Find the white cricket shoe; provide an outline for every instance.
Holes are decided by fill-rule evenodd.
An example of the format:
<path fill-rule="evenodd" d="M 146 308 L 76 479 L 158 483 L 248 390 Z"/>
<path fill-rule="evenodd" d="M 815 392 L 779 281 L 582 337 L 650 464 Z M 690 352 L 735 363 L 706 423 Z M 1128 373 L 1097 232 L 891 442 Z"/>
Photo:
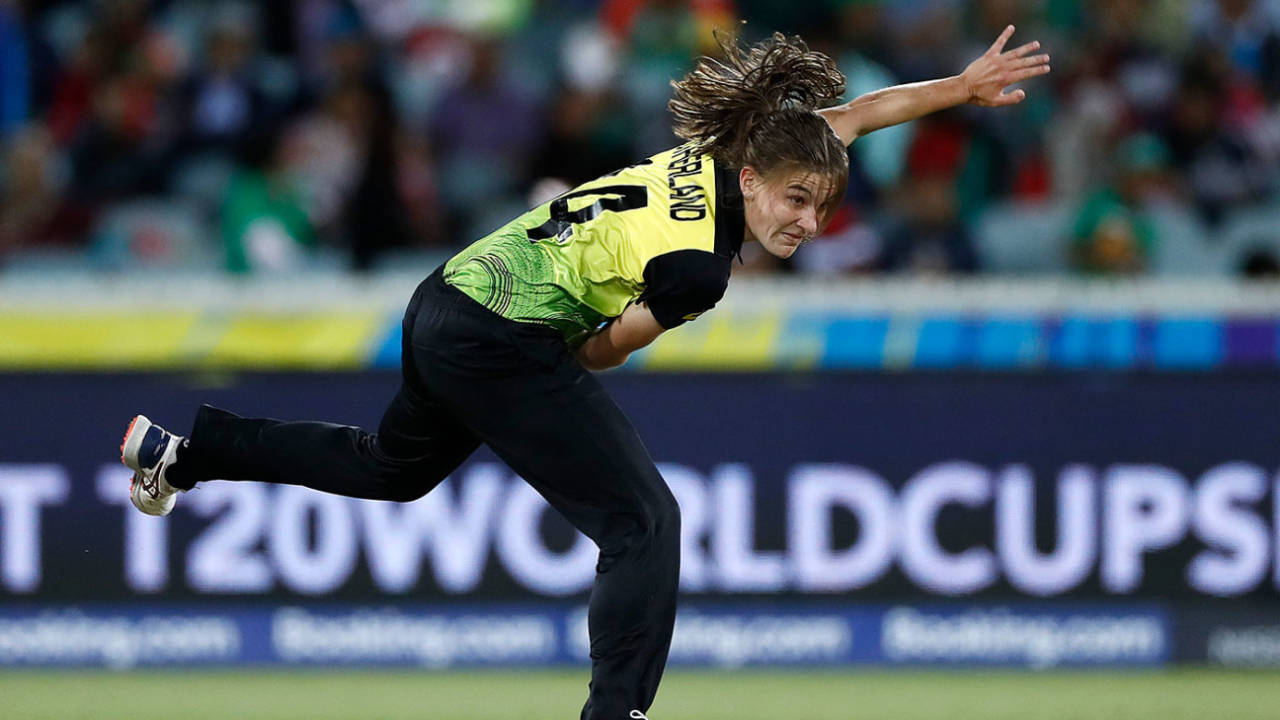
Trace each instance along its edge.
<path fill-rule="evenodd" d="M 134 472 L 131 484 L 131 499 L 134 506 L 144 513 L 155 516 L 164 516 L 169 514 L 175 505 L 178 489 L 170 485 L 165 478 L 165 471 L 175 462 L 177 449 L 184 438 L 168 432 L 142 415 L 136 415 L 125 434 L 121 447 L 121 461 Z"/>

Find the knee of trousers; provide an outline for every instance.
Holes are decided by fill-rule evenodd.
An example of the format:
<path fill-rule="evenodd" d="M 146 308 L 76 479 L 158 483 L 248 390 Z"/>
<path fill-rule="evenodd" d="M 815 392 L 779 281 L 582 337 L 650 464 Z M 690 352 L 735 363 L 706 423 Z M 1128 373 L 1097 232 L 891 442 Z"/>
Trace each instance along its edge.
<path fill-rule="evenodd" d="M 663 486 L 657 516 L 657 525 L 655 533 L 667 541 L 674 540 L 678 547 L 681 528 L 681 512 L 677 501 L 669 489 Z"/>
<path fill-rule="evenodd" d="M 428 469 L 416 468 L 412 466 L 402 466 L 388 465 L 382 467 L 377 477 L 379 488 L 379 499 L 394 502 L 406 503 L 420 499 L 442 482 L 445 476 L 432 472 Z"/>
<path fill-rule="evenodd" d="M 652 500 L 644 504 L 643 515 L 639 531 L 645 539 L 662 550 L 678 550 L 680 541 L 681 515 L 679 506 L 673 494 L 664 484 Z"/>
<path fill-rule="evenodd" d="M 365 472 L 373 476 L 377 489 L 378 499 L 396 502 L 412 502 L 424 496 L 442 482 L 447 476 L 447 471 L 421 459 L 407 460 L 393 457 L 382 448 L 376 435 L 370 434 L 362 438 Z"/>
<path fill-rule="evenodd" d="M 663 492 L 641 501 L 625 511 L 614 514 L 609 522 L 609 529 L 600 535 L 591 535 L 601 550 L 600 560 L 597 570 L 602 573 L 611 568 L 622 557 L 655 554 L 662 556 L 679 556 L 681 520 L 679 506 L 665 486 Z"/>

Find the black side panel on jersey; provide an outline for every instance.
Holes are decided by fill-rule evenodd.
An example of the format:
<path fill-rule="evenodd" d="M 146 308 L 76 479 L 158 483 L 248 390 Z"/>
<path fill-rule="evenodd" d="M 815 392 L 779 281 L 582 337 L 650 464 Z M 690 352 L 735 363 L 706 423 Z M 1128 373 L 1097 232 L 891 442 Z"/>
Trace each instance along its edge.
<path fill-rule="evenodd" d="M 739 169 L 723 167 L 717 162 L 715 168 L 716 196 L 714 253 L 729 258 L 740 255 L 745 232 L 745 220 L 743 199 L 738 180 Z"/>
<path fill-rule="evenodd" d="M 645 290 L 636 301 L 645 302 L 660 325 L 666 329 L 674 328 L 710 309 L 721 299 L 727 287 L 730 273 L 731 257 L 699 250 L 688 249 L 671 252 L 653 257 L 644 268 Z"/>

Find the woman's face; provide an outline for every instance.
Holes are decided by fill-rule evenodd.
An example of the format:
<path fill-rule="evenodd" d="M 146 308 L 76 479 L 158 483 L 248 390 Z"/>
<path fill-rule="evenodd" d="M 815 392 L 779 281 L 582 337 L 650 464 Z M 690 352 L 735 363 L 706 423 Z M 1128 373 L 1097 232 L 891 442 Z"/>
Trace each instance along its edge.
<path fill-rule="evenodd" d="M 741 170 L 739 180 L 744 200 L 746 224 L 746 240 L 758 240 L 768 253 L 783 259 L 790 257 L 799 245 L 815 235 L 831 200 L 829 196 L 833 189 L 830 181 L 812 172 L 801 170 L 777 170 L 770 176 L 764 176 L 748 165 Z"/>

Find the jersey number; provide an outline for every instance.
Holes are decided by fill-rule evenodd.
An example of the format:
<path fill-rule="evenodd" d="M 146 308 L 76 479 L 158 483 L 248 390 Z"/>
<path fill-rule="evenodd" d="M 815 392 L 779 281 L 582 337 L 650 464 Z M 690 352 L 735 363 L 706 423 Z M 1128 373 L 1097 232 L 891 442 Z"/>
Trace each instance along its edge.
<path fill-rule="evenodd" d="M 622 212 L 646 207 L 648 202 L 647 187 L 640 185 L 609 185 L 572 192 L 560 196 L 550 204 L 550 219 L 540 225 L 527 230 L 527 235 L 531 242 L 554 238 L 560 244 L 567 243 L 572 224 L 585 223 L 597 217 L 604 211 Z M 580 197 L 598 197 L 593 203 L 577 210 L 569 211 L 569 200 Z"/>

